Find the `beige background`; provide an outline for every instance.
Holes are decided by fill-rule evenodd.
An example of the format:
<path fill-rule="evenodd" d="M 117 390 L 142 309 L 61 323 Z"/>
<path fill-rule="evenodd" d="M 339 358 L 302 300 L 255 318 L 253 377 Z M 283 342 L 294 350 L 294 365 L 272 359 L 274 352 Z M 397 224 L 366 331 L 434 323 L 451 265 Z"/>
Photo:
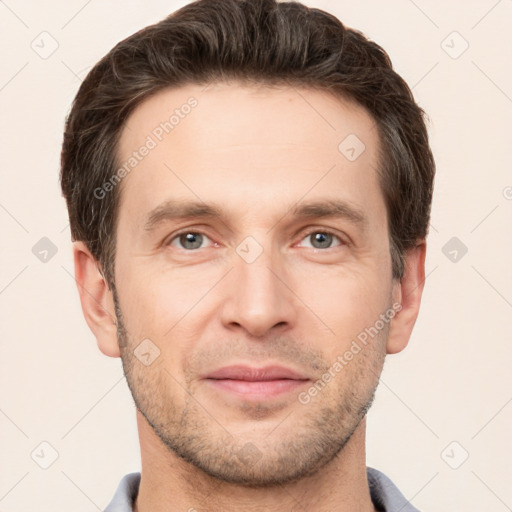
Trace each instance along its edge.
<path fill-rule="evenodd" d="M 387 473 L 412 503 L 422 511 L 474 511 L 499 512 L 512 509 L 511 460 L 512 389 L 510 384 L 512 287 L 511 258 L 512 179 L 510 139 L 512 116 L 511 34 L 512 4 L 511 0 L 451 1 L 318 1 L 306 3 L 330 11 L 348 25 L 360 29 L 388 50 L 398 72 L 409 82 L 420 105 L 429 113 L 431 137 L 438 167 L 427 261 L 428 274 L 420 316 L 407 351 L 388 359 L 368 422 L 368 464 Z M 1 350 L 0 355 L 0 510 L 6 512 L 71 510 L 78 512 L 104 509 L 124 474 L 141 469 L 134 407 L 122 373 L 121 361 L 103 356 L 83 319 L 74 280 L 67 214 L 58 183 L 59 157 L 64 119 L 81 80 L 94 63 L 118 41 L 188 2 L 70 0 L 66 2 L 0 1 L 0 106 L 1 163 L 0 216 L 3 244 L 0 253 Z M 31 250 L 45 236 L 58 250 L 43 263 Z M 450 245 L 442 250 L 452 237 L 458 237 L 457 261 Z M 54 39 L 59 44 L 53 55 L 40 55 L 51 50 Z M 468 251 L 462 258 L 459 245 L 464 244 Z"/>

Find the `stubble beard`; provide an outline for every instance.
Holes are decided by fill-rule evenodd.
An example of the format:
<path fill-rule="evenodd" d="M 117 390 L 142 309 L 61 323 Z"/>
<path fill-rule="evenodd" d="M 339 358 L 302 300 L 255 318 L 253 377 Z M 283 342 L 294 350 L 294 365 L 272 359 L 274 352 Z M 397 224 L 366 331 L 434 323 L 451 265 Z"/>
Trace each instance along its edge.
<path fill-rule="evenodd" d="M 129 337 L 115 292 L 114 294 L 117 322 L 117 331 L 124 373 L 136 407 L 168 450 L 207 475 L 222 482 L 257 488 L 278 486 L 299 480 L 314 474 L 340 454 L 372 405 L 385 356 L 383 350 L 366 347 L 360 358 L 350 361 L 354 364 L 350 389 L 339 388 L 337 398 L 332 395 L 334 389 L 324 389 L 307 405 L 295 403 L 289 414 L 275 423 L 266 436 L 256 435 L 248 428 L 236 433 L 229 424 L 223 425 L 222 417 L 216 417 L 211 405 L 193 395 L 198 387 L 191 382 L 178 384 L 175 378 L 162 366 L 150 371 L 139 362 L 133 352 L 138 344 Z M 266 418 L 273 413 L 271 407 L 260 403 L 247 405 L 243 409 L 253 424 L 255 418 Z M 169 390 L 184 394 L 184 406 L 179 406 Z M 380 347 L 386 344 L 376 339 L 371 342 Z M 378 335 L 387 338 L 387 328 Z M 335 380 L 327 386 L 337 385 Z"/>

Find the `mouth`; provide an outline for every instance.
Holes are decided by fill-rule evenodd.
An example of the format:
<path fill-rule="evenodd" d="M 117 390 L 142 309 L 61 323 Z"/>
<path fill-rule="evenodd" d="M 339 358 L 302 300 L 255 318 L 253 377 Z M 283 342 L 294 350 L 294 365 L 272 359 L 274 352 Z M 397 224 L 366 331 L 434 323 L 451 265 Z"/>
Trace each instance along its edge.
<path fill-rule="evenodd" d="M 260 368 L 238 365 L 221 368 L 208 374 L 204 379 L 211 386 L 218 391 L 225 393 L 230 393 L 246 399 L 267 400 L 289 393 L 296 391 L 310 382 L 309 378 L 291 369 L 278 366 L 269 366 Z"/>

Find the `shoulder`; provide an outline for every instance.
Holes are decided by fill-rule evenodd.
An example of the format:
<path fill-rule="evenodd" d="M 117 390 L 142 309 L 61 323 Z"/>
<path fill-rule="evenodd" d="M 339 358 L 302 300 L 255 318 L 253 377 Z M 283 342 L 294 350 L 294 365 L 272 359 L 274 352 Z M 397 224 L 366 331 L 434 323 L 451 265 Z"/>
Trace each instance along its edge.
<path fill-rule="evenodd" d="M 377 510 L 384 512 L 419 512 L 403 495 L 391 480 L 383 473 L 371 467 L 367 467 L 367 475 L 371 498 Z"/>
<path fill-rule="evenodd" d="M 125 475 L 122 479 L 111 501 L 104 512 L 133 512 L 133 504 L 138 492 L 141 476 L 140 472 L 136 472 Z"/>

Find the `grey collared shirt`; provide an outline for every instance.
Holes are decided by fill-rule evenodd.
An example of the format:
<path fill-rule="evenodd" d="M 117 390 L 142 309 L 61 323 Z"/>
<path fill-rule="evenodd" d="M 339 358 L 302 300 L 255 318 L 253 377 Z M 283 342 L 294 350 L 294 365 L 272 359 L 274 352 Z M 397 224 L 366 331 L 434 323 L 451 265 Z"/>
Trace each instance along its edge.
<path fill-rule="evenodd" d="M 420 512 L 416 508 L 412 506 L 388 477 L 378 470 L 368 467 L 367 474 L 370 490 L 371 498 L 376 509 L 382 512 Z M 133 512 L 133 504 L 138 492 L 140 482 L 141 474 L 137 472 L 125 475 L 122 479 L 111 502 L 107 507 L 104 512 Z"/>

